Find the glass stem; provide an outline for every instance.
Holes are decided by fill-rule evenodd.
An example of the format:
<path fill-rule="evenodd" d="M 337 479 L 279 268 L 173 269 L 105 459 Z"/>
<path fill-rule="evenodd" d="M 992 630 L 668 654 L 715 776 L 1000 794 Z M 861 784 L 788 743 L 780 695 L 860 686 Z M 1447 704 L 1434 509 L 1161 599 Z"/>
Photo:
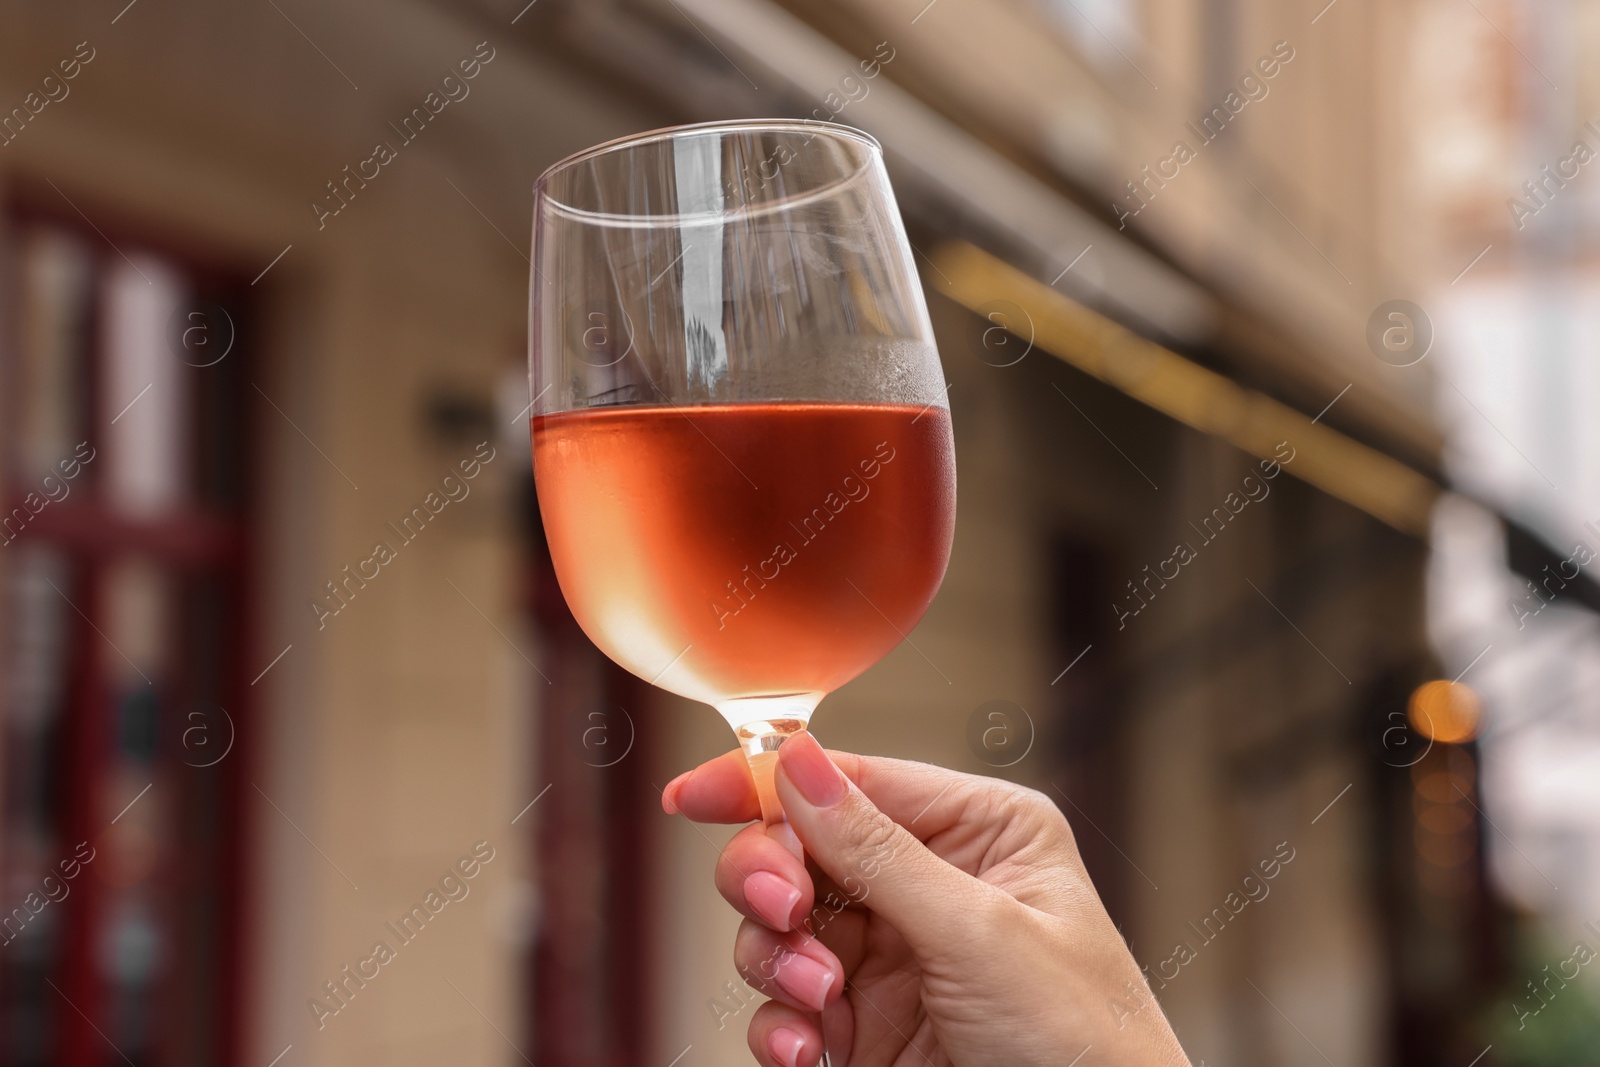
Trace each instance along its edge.
<path fill-rule="evenodd" d="M 753 718 L 733 725 L 736 737 L 749 763 L 756 787 L 763 820 L 769 836 L 781 841 L 797 856 L 804 855 L 798 839 L 789 825 L 776 793 L 774 780 L 778 755 L 777 750 L 787 738 L 806 728 L 810 709 L 790 707 L 780 711 L 771 708 L 771 717 Z"/>

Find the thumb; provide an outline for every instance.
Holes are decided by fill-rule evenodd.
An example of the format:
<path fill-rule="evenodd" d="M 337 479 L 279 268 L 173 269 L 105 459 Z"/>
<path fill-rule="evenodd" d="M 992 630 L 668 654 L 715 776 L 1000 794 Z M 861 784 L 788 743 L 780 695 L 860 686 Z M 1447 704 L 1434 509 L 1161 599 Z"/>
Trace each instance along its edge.
<path fill-rule="evenodd" d="M 882 811 L 833 764 L 819 744 L 807 731 L 792 735 L 780 748 L 775 785 L 785 813 L 808 854 L 854 902 L 862 904 L 894 926 L 920 960 L 947 955 L 952 947 L 970 943 L 998 890 L 944 861 Z"/>

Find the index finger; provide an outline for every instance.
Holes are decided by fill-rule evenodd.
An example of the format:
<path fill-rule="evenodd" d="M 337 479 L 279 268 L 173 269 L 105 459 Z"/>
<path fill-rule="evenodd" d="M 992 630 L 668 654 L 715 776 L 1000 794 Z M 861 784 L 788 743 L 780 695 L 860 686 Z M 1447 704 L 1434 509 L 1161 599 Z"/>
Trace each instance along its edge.
<path fill-rule="evenodd" d="M 743 823 L 761 819 L 761 814 L 754 781 L 743 750 L 735 749 L 680 775 L 669 783 L 663 791 L 663 808 L 669 814 L 681 813 L 693 821 L 707 823 Z"/>
<path fill-rule="evenodd" d="M 967 804 L 981 791 L 1011 789 L 1007 783 L 921 763 L 828 750 L 829 759 L 882 811 L 924 841 L 958 822 Z M 663 792 L 663 808 L 670 814 L 680 813 L 699 823 L 744 823 L 762 818 L 756 790 L 744 753 L 737 748 L 671 780 Z"/>

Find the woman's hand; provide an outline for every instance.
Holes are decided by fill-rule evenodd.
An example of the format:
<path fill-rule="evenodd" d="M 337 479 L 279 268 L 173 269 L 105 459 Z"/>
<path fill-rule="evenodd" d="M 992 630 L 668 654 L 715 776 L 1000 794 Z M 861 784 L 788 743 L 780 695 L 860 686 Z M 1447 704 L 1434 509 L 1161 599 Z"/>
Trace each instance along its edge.
<path fill-rule="evenodd" d="M 748 983 L 774 999 L 757 1009 L 749 1025 L 749 1046 L 764 1067 L 812 1067 L 826 1046 L 835 1067 L 1046 1065 L 1188 1065 L 1184 1053 L 1092 887 L 1064 817 L 1046 796 L 1020 786 L 910 762 L 832 752 L 836 765 L 807 732 L 781 746 L 776 790 L 813 867 L 809 869 L 757 822 L 732 838 L 720 857 L 714 879 L 722 895 L 746 917 L 735 941 L 735 962 Z M 701 822 L 744 822 L 760 818 L 755 788 L 742 753 L 734 751 L 673 780 L 662 795 L 665 809 Z"/>

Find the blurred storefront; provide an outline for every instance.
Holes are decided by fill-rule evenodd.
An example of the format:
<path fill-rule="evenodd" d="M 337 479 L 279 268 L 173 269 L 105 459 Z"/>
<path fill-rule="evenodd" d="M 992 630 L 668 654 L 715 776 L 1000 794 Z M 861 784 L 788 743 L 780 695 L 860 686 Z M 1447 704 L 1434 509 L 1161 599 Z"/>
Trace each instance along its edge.
<path fill-rule="evenodd" d="M 1410 118 L 1388 102 L 1410 89 L 1423 5 L 1347 0 L 1301 10 L 1226 2 L 617 0 L 402 3 L 9 13 L 0 61 L 50 101 L 4 129 L 4 342 L 0 399 L 6 707 L 0 885 L 19 906 L 86 843 L 69 888 L 0 945 L 0 1057 L 9 1062 L 670 1064 L 747 1063 L 742 1027 L 752 998 L 729 961 L 734 920 L 709 883 L 720 835 L 662 816 L 658 791 L 672 775 L 728 746 L 722 722 L 623 675 L 582 639 L 553 584 L 533 507 L 522 380 L 530 186 L 543 167 L 571 151 L 639 128 L 757 114 L 831 117 L 883 141 L 936 321 L 958 441 L 960 505 L 955 553 L 940 599 L 907 644 L 821 706 L 814 727 L 829 744 L 1012 777 L 1057 796 L 1109 906 L 1196 1063 L 1468 1064 L 1490 1043 L 1477 1019 L 1512 976 L 1511 919 L 1490 876 L 1482 750 L 1471 731 L 1440 728 L 1466 686 L 1419 705 L 1418 687 L 1472 666 L 1439 653 L 1428 544 L 1450 465 L 1434 413 L 1435 364 L 1385 340 L 1389 311 L 1437 268 L 1407 232 Z M 1466 487 L 1496 530 L 1510 503 Z"/>

